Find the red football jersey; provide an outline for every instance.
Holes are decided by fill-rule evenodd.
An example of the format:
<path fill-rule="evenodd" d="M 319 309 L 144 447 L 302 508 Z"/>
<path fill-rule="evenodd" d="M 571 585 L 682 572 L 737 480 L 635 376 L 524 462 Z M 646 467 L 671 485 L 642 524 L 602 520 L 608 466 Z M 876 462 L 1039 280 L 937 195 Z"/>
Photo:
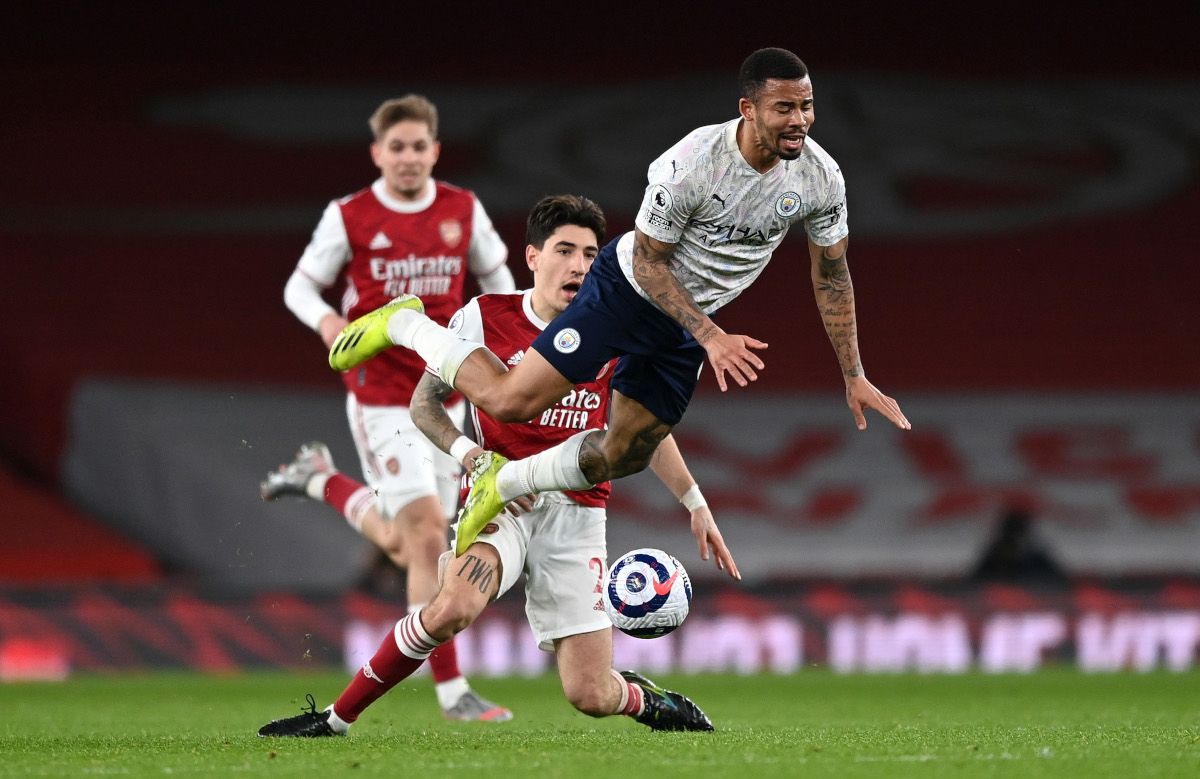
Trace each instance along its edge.
<path fill-rule="evenodd" d="M 411 213 L 399 212 L 384 205 L 370 187 L 338 201 L 352 256 L 344 268 L 347 284 L 342 307 L 344 316 L 352 321 L 403 294 L 418 294 L 425 306 L 425 314 L 440 324 L 447 324 L 451 315 L 462 305 L 464 285 L 468 268 L 468 248 L 471 244 L 475 198 L 470 192 L 437 180 L 435 198 L 428 208 Z M 342 376 L 348 389 L 365 405 L 407 405 L 424 368 L 424 362 L 412 351 L 398 348 L 389 349 Z"/>
<path fill-rule="evenodd" d="M 606 428 L 611 394 L 610 382 L 615 360 L 605 366 L 595 380 L 576 385 L 575 389 L 549 409 L 526 423 L 500 423 L 476 408 L 472 410 L 477 440 L 484 449 L 497 452 L 510 459 L 521 459 L 554 446 L 583 430 Z M 475 297 L 455 316 L 450 329 L 462 337 L 484 343 L 500 360 L 511 366 L 518 364 L 533 341 L 546 325 L 534 312 L 530 304 L 530 292 L 486 295 Z M 604 507 L 611 492 L 611 483 L 605 482 L 584 491 L 566 491 L 567 495 L 583 506 Z"/>

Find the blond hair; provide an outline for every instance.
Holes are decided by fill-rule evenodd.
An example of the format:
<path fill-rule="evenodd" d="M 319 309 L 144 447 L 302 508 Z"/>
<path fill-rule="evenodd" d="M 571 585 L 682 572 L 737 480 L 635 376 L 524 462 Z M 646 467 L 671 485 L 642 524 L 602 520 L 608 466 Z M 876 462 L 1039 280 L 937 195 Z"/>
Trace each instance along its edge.
<path fill-rule="evenodd" d="M 394 98 L 384 101 L 367 120 L 376 140 L 381 140 L 389 128 L 402 121 L 411 120 L 423 122 L 428 126 L 431 136 L 436 140 L 438 129 L 438 114 L 436 106 L 424 96 L 410 93 L 399 98 Z"/>

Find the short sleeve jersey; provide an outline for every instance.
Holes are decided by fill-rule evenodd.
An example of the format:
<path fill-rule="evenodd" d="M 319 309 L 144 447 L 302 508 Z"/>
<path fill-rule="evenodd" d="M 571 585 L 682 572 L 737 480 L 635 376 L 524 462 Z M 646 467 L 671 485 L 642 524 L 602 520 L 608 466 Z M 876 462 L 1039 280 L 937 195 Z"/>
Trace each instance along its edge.
<path fill-rule="evenodd" d="M 781 161 L 764 173 L 759 173 L 745 160 L 736 142 L 740 118 L 722 124 L 702 127 L 689 134 L 649 166 L 647 187 L 635 224 L 647 236 L 675 246 L 671 262 L 673 272 L 704 313 L 712 313 L 735 298 L 758 277 L 793 223 L 802 222 L 809 238 L 817 245 L 830 246 L 848 235 L 844 176 L 833 159 L 809 136 L 798 159 Z M 648 297 L 632 277 L 632 233 L 618 243 L 617 254 L 624 274 L 644 297 Z"/>
<path fill-rule="evenodd" d="M 472 414 L 478 444 L 511 459 L 524 458 L 549 448 L 584 430 L 606 428 L 611 393 L 610 382 L 615 363 L 615 359 L 602 368 L 596 379 L 576 385 L 571 392 L 532 420 L 520 423 L 501 423 L 473 407 Z M 519 364 L 531 343 L 547 324 L 532 309 L 530 291 L 515 293 L 486 294 L 476 297 L 453 316 L 449 329 L 459 337 L 483 344 L 510 368 Z M 563 491 L 575 501 L 583 506 L 604 507 L 611 492 L 611 483 L 605 482 L 583 491 Z"/>
<path fill-rule="evenodd" d="M 432 180 L 429 195 L 415 202 L 402 202 L 389 195 L 381 178 L 367 189 L 330 203 L 297 267 L 322 287 L 330 287 L 344 277 L 345 287 L 340 310 L 350 321 L 375 309 L 402 294 L 420 295 L 427 315 L 443 326 L 462 304 L 465 279 L 468 271 L 477 276 L 487 274 L 506 261 L 507 250 L 476 197 L 470 191 Z M 415 353 L 404 349 L 389 349 L 342 376 L 346 387 L 364 405 L 407 406 L 425 365 Z"/>

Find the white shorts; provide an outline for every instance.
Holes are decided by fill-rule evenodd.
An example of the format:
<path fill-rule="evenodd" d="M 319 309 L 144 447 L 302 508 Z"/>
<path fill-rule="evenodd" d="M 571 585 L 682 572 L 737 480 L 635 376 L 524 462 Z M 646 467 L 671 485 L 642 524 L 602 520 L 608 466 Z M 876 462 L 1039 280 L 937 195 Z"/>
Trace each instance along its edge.
<path fill-rule="evenodd" d="M 346 409 L 351 431 L 359 456 L 365 483 L 377 493 L 380 509 L 385 519 L 391 519 L 402 509 L 414 500 L 429 496 L 438 496 L 447 517 L 453 516 L 457 509 L 461 466 L 451 457 L 434 446 L 414 425 L 408 408 L 403 406 L 370 406 L 359 404 L 354 394 L 348 394 Z M 447 409 L 453 422 L 462 429 L 465 419 L 465 403 L 459 403 Z"/>
<path fill-rule="evenodd" d="M 504 512 L 493 521 L 497 529 L 489 533 L 490 524 L 476 540 L 496 547 L 501 559 L 502 577 L 497 598 L 513 587 L 523 571 L 526 575 L 526 615 L 541 650 L 553 651 L 553 640 L 612 627 L 611 622 L 604 611 L 601 600 L 607 569 L 605 509 L 581 506 L 558 491 L 541 494 L 535 510 L 515 518 Z"/>

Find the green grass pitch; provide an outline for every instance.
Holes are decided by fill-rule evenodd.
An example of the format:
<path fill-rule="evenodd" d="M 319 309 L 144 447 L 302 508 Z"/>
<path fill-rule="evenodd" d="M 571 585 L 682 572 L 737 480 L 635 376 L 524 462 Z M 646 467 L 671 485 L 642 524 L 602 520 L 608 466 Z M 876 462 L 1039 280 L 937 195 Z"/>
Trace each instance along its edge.
<path fill-rule="evenodd" d="M 777 777 L 1200 777 L 1200 673 L 1087 675 L 1071 670 L 1049 670 L 1026 676 L 840 676 L 814 669 L 790 676 L 730 676 L 666 677 L 656 681 L 690 694 L 711 716 L 719 730 L 711 734 L 653 733 L 622 717 L 594 720 L 574 712 L 563 699 L 556 678 L 477 680 L 476 688 L 515 709 L 516 720 L 503 724 L 451 724 L 440 719 L 427 678 L 404 683 L 369 710 L 346 739 L 264 740 L 253 735 L 260 724 L 299 711 L 309 690 L 323 707 L 342 687 L 348 676 L 339 672 L 295 674 L 261 673 L 219 677 L 180 673 L 81 677 L 62 683 L 0 684 L 0 776 L 200 776 L 219 775 L 272 776 L 426 775 L 516 777 Z"/>

